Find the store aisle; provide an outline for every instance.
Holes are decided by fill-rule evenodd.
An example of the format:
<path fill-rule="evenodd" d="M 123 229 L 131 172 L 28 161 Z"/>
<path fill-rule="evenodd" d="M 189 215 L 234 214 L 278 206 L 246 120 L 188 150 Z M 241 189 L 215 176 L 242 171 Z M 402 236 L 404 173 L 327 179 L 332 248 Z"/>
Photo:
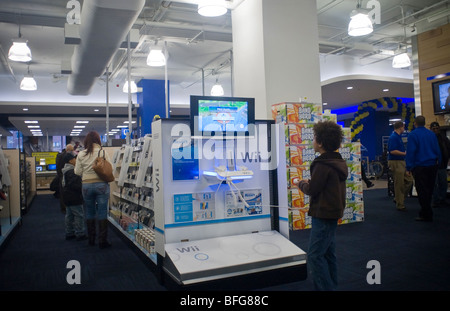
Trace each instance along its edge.
<path fill-rule="evenodd" d="M 406 199 L 407 212 L 397 212 L 391 197 L 387 197 L 387 189 L 372 189 L 364 191 L 365 211 L 365 222 L 339 226 L 336 237 L 339 272 L 339 291 L 446 291 L 450 289 L 450 208 L 433 209 L 435 216 L 432 224 L 414 221 L 419 209 L 417 198 Z M 64 216 L 59 209 L 59 201 L 51 195 L 37 195 L 28 213 L 23 217 L 23 223 L 0 255 L 0 291 L 165 291 L 151 271 L 120 237 L 110 228 L 111 248 L 102 250 L 97 247 L 89 247 L 86 241 L 65 241 L 64 236 Z M 81 263 L 81 285 L 68 285 L 65 279 L 70 269 L 66 269 L 67 261 L 75 259 Z M 260 289 L 267 291 L 309 291 L 313 289 L 311 279 L 304 281 Z M 369 271 L 366 266 L 370 260 L 377 260 L 381 267 L 381 284 L 368 285 L 366 278 Z M 307 250 L 309 230 L 291 231 L 291 240 L 301 248 Z"/>
<path fill-rule="evenodd" d="M 23 218 L 23 222 L 0 255 L 0 291 L 7 290 L 18 291 L 65 291 L 69 290 L 96 291 L 158 291 L 166 289 L 159 285 L 154 275 L 115 232 L 110 228 L 109 240 L 112 244 L 111 248 L 102 250 L 97 247 L 88 246 L 87 241 L 65 240 L 64 225 L 64 216 L 59 207 L 59 200 L 50 194 L 36 196 L 29 211 Z M 69 285 L 66 280 L 67 274 L 72 270 L 65 267 L 70 260 L 78 260 L 81 267 L 81 284 Z"/>

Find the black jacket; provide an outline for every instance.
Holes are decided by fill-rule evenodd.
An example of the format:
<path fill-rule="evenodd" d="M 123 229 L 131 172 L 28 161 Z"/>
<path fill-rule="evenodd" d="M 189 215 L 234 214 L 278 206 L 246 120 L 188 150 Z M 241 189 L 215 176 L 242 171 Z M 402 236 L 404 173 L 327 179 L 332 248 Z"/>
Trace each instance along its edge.
<path fill-rule="evenodd" d="M 299 185 L 299 189 L 306 194 L 310 196 L 310 204 L 308 216 L 327 219 L 338 219 L 342 217 L 346 203 L 346 181 L 348 174 L 348 168 L 346 162 L 338 152 L 328 152 L 322 154 L 313 161 L 310 167 L 311 179 L 307 182 L 300 181 Z"/>
<path fill-rule="evenodd" d="M 63 192 L 62 190 L 63 201 L 65 205 L 69 206 L 74 205 L 78 205 L 83 204 L 82 187 L 82 181 L 81 176 L 74 174 L 74 166 L 68 163 L 66 163 L 62 170 L 63 175 L 62 186 Z"/>

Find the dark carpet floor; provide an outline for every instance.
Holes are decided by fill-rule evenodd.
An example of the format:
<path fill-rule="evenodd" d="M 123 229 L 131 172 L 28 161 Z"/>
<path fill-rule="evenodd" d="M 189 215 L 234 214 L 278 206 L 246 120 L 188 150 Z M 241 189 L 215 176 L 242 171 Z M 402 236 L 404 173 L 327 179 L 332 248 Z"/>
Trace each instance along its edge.
<path fill-rule="evenodd" d="M 419 209 L 417 198 L 407 198 L 406 205 L 408 210 L 404 212 L 396 211 L 392 198 L 388 197 L 386 189 L 364 191 L 365 213 L 365 222 L 342 225 L 337 230 L 337 252 L 339 271 L 339 291 L 450 291 L 450 208 L 434 208 L 434 222 L 415 222 Z M 64 236 L 64 216 L 59 209 L 59 201 L 51 195 L 38 195 L 18 228 L 0 254 L 0 291 L 166 291 L 165 287 L 159 284 L 154 274 L 149 268 L 120 236 L 110 228 L 109 235 L 112 247 L 104 250 L 88 246 L 86 241 L 65 241 Z M 312 281 L 308 278 L 304 281 L 259 289 L 263 291 L 313 291 Z M 81 284 L 69 285 L 65 279 L 70 270 L 66 266 L 69 261 L 74 259 L 79 260 L 81 268 Z M 369 260 L 377 260 L 380 264 L 381 284 L 368 285 L 366 278 L 371 269 L 366 268 Z M 309 235 L 309 230 L 292 231 L 290 239 L 302 249 L 307 250 Z"/>

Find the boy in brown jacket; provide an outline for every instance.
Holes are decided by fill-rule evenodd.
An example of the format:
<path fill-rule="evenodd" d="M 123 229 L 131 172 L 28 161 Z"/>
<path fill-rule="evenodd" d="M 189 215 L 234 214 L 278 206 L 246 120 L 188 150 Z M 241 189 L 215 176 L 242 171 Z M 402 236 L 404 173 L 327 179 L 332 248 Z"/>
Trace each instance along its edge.
<path fill-rule="evenodd" d="M 311 180 L 300 180 L 298 186 L 301 191 L 310 196 L 310 205 L 308 215 L 312 216 L 312 226 L 310 236 L 308 255 L 308 267 L 313 278 L 315 289 L 320 290 L 334 290 L 337 286 L 337 267 L 335 249 L 335 235 L 338 219 L 342 217 L 345 206 L 346 198 L 346 181 L 348 174 L 348 168 L 346 162 L 337 151 L 341 144 L 343 137 L 343 132 L 341 126 L 331 121 L 324 121 L 314 124 L 314 137 L 313 144 L 314 150 L 321 154 L 310 165 Z"/>

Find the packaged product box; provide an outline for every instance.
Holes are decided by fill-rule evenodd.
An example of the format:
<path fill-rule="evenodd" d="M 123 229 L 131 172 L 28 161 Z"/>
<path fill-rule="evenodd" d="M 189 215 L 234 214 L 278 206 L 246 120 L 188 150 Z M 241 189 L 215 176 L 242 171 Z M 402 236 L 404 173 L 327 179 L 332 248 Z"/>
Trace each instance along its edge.
<path fill-rule="evenodd" d="M 365 202 L 362 201 L 358 202 L 350 202 L 346 204 L 347 214 L 346 213 L 348 222 L 360 222 L 364 221 L 364 203 Z"/>
<path fill-rule="evenodd" d="M 292 188 L 288 190 L 288 203 L 290 208 L 302 208 L 309 207 L 309 196 L 304 194 L 304 193 L 297 188 Z"/>
<path fill-rule="evenodd" d="M 296 102 L 285 102 L 272 105 L 272 116 L 274 120 L 278 123 L 315 123 L 322 120 L 322 104 L 304 102 L 300 103 Z"/>
<path fill-rule="evenodd" d="M 342 144 L 350 143 L 352 142 L 351 133 L 351 128 L 347 127 L 344 127 L 342 128 L 344 135 Z"/>
<path fill-rule="evenodd" d="M 328 121 L 332 121 L 336 123 L 337 123 L 337 114 L 332 114 L 328 108 L 327 111 L 326 109 L 322 115 L 322 119 L 323 121 L 327 120 Z"/>
<path fill-rule="evenodd" d="M 361 163 L 359 162 L 355 162 L 347 161 L 348 173 L 347 181 L 352 182 L 361 182 L 362 180 L 362 172 Z"/>
<path fill-rule="evenodd" d="M 315 158 L 315 152 L 312 145 L 291 145 L 286 147 L 287 151 L 286 150 L 286 155 L 287 165 L 290 166 L 300 166 L 305 165 L 309 166 Z"/>
<path fill-rule="evenodd" d="M 341 144 L 341 147 L 337 151 L 341 154 L 342 158 L 348 162 L 356 162 L 360 163 L 361 159 L 361 144 L 358 142 L 354 142 L 350 143 L 345 143 Z"/>
<path fill-rule="evenodd" d="M 308 166 L 298 166 L 294 167 L 289 167 L 287 168 L 288 180 L 288 187 L 293 187 L 295 186 L 294 181 L 296 178 L 300 180 L 305 179 L 310 179 L 310 167 Z"/>
<path fill-rule="evenodd" d="M 291 209 L 290 209 L 288 214 L 289 222 L 289 226 L 291 230 L 299 230 L 311 228 L 311 217 L 307 214 L 308 212 L 307 210 Z"/>
<path fill-rule="evenodd" d="M 310 123 L 296 124 L 291 123 L 289 124 L 285 124 L 286 144 L 295 145 L 312 145 L 314 136 L 313 130 L 314 124 Z"/>
<path fill-rule="evenodd" d="M 351 182 L 347 181 L 346 184 L 346 202 L 349 203 L 358 202 L 362 202 L 363 200 L 363 187 L 362 182 Z"/>

